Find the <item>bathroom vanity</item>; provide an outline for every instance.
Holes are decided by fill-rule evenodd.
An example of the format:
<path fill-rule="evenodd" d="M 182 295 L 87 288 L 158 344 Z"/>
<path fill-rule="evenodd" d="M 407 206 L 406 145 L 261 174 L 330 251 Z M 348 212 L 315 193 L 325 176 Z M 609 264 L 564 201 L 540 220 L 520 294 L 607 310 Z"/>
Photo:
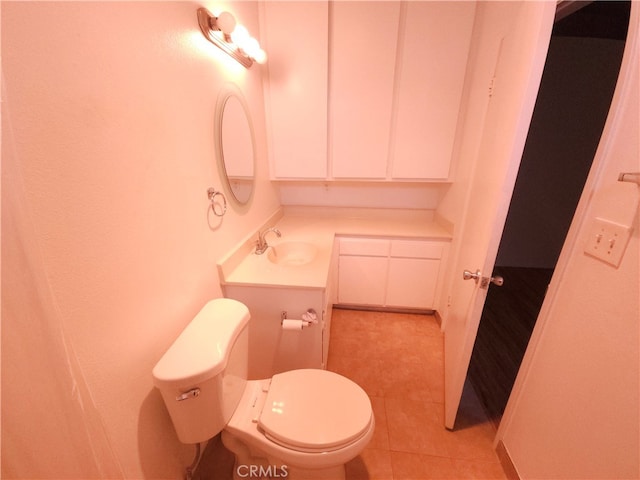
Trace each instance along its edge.
<path fill-rule="evenodd" d="M 250 356 L 250 378 L 260 378 L 295 368 L 326 368 L 330 334 L 332 307 L 337 304 L 354 307 L 425 311 L 436 310 L 442 276 L 451 238 L 450 232 L 423 212 L 403 211 L 357 211 L 342 209 L 317 209 L 306 207 L 290 207 L 274 215 L 259 231 L 275 226 L 282 234 L 281 238 L 267 237 L 270 247 L 261 255 L 255 255 L 255 242 L 258 234 L 251 235 L 234 251 L 217 264 L 225 297 L 236 299 L 248 306 L 251 313 L 249 334 Z M 295 330 L 282 328 L 282 319 L 300 319 L 310 308 L 316 312 L 318 321 Z"/>
<path fill-rule="evenodd" d="M 381 238 L 341 237 L 339 241 L 338 288 L 338 304 L 347 305 L 404 309 L 434 310 L 437 290 L 442 272 L 441 263 L 448 250 L 449 242 L 440 240 L 421 240 L 389 237 Z"/>

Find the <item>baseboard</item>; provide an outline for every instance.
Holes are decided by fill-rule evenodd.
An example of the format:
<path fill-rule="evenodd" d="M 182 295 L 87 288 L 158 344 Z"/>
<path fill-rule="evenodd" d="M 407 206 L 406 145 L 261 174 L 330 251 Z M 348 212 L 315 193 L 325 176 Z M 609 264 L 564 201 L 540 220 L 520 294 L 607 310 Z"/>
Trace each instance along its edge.
<path fill-rule="evenodd" d="M 442 328 L 442 322 L 443 320 L 439 312 L 438 311 L 434 311 L 434 313 L 433 313 L 438 325 Z"/>
<path fill-rule="evenodd" d="M 506 448 L 500 439 L 496 447 L 496 452 L 506 477 L 509 480 L 521 480 L 514 465 L 510 457 Z"/>
<path fill-rule="evenodd" d="M 335 309 L 352 310 L 367 311 L 386 312 L 393 313 L 407 313 L 411 314 L 432 315 L 436 312 L 431 309 L 406 308 L 396 307 L 368 306 L 364 305 L 346 304 L 334 304 L 333 307 Z"/>

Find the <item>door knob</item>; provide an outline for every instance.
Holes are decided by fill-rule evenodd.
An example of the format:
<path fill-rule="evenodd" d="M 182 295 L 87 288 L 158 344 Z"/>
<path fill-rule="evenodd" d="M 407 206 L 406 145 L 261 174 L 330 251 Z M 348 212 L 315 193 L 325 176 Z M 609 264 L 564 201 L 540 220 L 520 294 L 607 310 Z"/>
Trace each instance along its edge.
<path fill-rule="evenodd" d="M 481 277 L 481 271 L 477 270 L 475 273 L 468 270 L 464 270 L 463 273 L 463 279 L 466 280 L 472 279 L 475 281 L 476 285 Z"/>
<path fill-rule="evenodd" d="M 480 287 L 480 288 L 487 289 L 489 284 L 490 283 L 491 283 L 497 286 L 501 286 L 505 283 L 503 277 L 499 276 L 494 276 L 496 277 L 482 277 L 482 281 Z"/>
<path fill-rule="evenodd" d="M 468 270 L 463 270 L 463 279 L 466 280 L 473 279 L 476 284 L 481 280 L 482 280 L 480 287 L 485 289 L 488 288 L 489 283 L 493 283 L 497 286 L 501 286 L 504 284 L 504 280 L 502 276 L 488 277 L 482 277 L 480 269 L 475 271 L 477 272 L 472 272 Z"/>

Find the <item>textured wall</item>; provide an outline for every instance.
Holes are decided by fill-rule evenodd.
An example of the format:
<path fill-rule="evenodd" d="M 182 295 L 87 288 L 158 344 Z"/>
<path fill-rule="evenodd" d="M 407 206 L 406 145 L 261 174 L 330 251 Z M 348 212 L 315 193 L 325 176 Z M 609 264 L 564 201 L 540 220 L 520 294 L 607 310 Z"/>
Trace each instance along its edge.
<path fill-rule="evenodd" d="M 181 478 L 184 466 L 192 462 L 193 448 L 179 445 L 159 395 L 152 386 L 151 369 L 182 328 L 209 298 L 221 296 L 215 263 L 279 207 L 276 194 L 268 179 L 261 67 L 243 68 L 203 39 L 196 22 L 196 4 L 188 2 L 2 2 L 2 58 L 3 80 L 2 127 L 2 478 Z M 243 91 L 252 112 L 257 150 L 257 189 L 250 208 L 231 208 L 222 221 L 208 212 L 207 186 L 222 187 L 214 153 L 213 130 L 216 99 L 225 82 L 233 82 Z M 241 2 L 227 7 L 258 36 L 258 7 L 254 2 Z"/>

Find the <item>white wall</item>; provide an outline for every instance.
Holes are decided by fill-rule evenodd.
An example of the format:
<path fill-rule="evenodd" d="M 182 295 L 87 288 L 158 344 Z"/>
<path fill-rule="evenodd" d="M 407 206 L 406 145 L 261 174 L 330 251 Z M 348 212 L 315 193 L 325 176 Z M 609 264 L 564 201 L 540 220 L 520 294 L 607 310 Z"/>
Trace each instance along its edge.
<path fill-rule="evenodd" d="M 526 354 L 500 429 L 499 435 L 522 479 L 587 479 L 640 478 L 640 365 L 638 360 L 640 356 L 640 300 L 639 215 L 640 189 L 636 184 L 616 182 L 619 172 L 638 172 L 640 168 L 639 54 L 640 5 L 634 2 L 632 6 L 630 31 L 617 90 L 594 165 L 558 266 L 559 274 L 553 280 Z M 591 221 L 597 217 L 632 226 L 633 233 L 621 263 L 617 268 L 584 254 L 583 249 L 590 236 Z"/>
<path fill-rule="evenodd" d="M 151 369 L 179 332 L 208 299 L 221 296 L 215 261 L 257 228 L 279 207 L 277 194 L 268 180 L 261 67 L 243 68 L 204 39 L 196 23 L 196 3 L 181 2 L 2 2 L 2 474 L 3 478 L 182 478 L 184 467 L 192 461 L 193 448 L 179 444 L 151 377 Z M 218 92 L 226 82 L 235 82 L 244 93 L 253 115 L 257 149 L 257 189 L 249 209 L 231 208 L 222 220 L 210 213 L 205 192 L 208 186 L 222 187 L 214 155 L 214 109 Z M 226 7 L 258 35 L 257 3 L 241 2 Z"/>
<path fill-rule="evenodd" d="M 328 182 L 324 183 L 314 182 L 298 183 L 294 182 L 278 183 L 280 202 L 284 205 L 377 208 L 412 209 L 435 210 L 449 187 L 449 184 L 442 184 L 382 183 L 362 182 L 358 183 L 350 182 Z"/>

